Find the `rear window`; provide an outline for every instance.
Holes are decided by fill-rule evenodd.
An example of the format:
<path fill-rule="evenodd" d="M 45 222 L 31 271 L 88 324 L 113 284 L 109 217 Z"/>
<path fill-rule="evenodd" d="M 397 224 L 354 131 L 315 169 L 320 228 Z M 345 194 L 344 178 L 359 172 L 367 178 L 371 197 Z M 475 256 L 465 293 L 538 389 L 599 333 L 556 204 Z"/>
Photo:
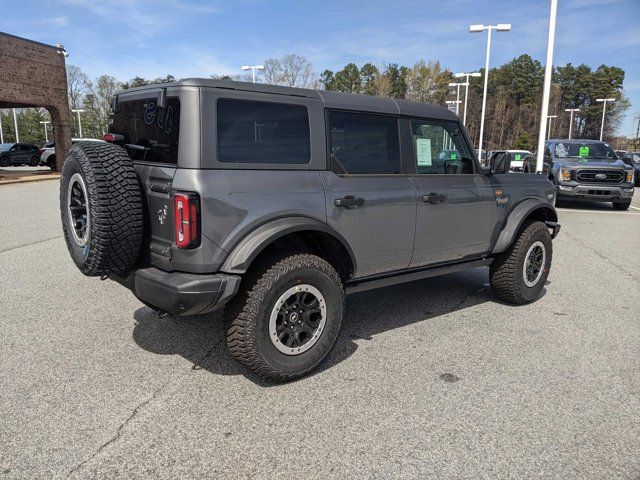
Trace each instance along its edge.
<path fill-rule="evenodd" d="M 180 108 L 179 98 L 171 97 L 166 98 L 166 108 L 157 107 L 157 97 L 148 99 L 122 102 L 118 104 L 118 112 L 114 113 L 112 123 L 108 130 L 112 133 L 123 135 L 125 146 L 131 159 L 158 163 L 177 164 L 178 149 Z"/>
<path fill-rule="evenodd" d="M 217 153 L 218 161 L 226 163 L 287 164 L 306 164 L 310 162 L 310 137 L 308 111 L 305 106 L 288 104 L 227 99 L 219 99 L 217 103 Z"/>

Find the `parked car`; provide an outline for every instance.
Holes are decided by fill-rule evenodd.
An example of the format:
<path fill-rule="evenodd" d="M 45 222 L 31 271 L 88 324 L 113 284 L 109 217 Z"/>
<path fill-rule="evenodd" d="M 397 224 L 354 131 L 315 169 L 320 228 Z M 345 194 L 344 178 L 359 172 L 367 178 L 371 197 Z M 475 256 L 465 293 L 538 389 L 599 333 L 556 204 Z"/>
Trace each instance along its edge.
<path fill-rule="evenodd" d="M 0 145 L 0 167 L 19 166 L 27 165 L 28 166 L 38 166 L 40 161 L 37 147 L 33 145 L 21 143 L 5 143 Z"/>
<path fill-rule="evenodd" d="M 640 152 L 628 152 L 628 154 L 631 160 L 631 164 L 634 169 L 635 173 L 635 184 L 636 186 L 640 186 Z"/>
<path fill-rule="evenodd" d="M 229 351 L 239 362 L 268 380 L 287 381 L 308 373 L 329 353 L 338 336 L 345 308 L 345 294 L 487 265 L 495 297 L 517 305 L 535 301 L 544 287 L 552 259 L 552 240 L 560 229 L 553 203 L 556 191 L 544 175 L 508 175 L 508 162 L 494 162 L 493 168 L 481 167 L 459 118 L 445 108 L 389 98 L 220 80 L 188 79 L 173 83 L 124 90 L 115 94 L 113 122 L 105 138 L 113 143 L 77 143 L 64 163 L 61 181 L 61 215 L 67 247 L 78 268 L 86 275 L 112 279 L 129 288 L 142 302 L 162 315 L 190 315 L 206 313 L 225 305 L 226 338 Z"/>
<path fill-rule="evenodd" d="M 39 150 L 40 156 L 40 164 L 43 165 L 48 166 L 52 171 L 56 171 L 55 142 L 47 142 L 43 148 Z M 72 138 L 72 145 L 76 143 L 81 141 L 86 142 L 104 142 L 104 139 L 80 138 Z"/>
<path fill-rule="evenodd" d="M 573 139 L 552 139 L 545 143 L 543 174 L 544 172 L 557 188 L 557 201 L 565 200 L 611 202 L 616 210 L 627 210 L 630 206 L 634 191 L 634 168 L 619 159 L 613 150 L 607 143 L 595 140 Z"/>

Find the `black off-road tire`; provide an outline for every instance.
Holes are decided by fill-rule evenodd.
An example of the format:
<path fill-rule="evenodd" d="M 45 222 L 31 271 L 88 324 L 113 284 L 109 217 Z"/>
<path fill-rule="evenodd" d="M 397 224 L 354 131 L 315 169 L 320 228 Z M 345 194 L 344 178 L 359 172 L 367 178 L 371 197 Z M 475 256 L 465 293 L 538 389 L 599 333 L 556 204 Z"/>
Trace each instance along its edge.
<path fill-rule="evenodd" d="M 52 171 L 57 171 L 57 167 L 55 155 L 52 155 L 48 157 L 47 161 L 47 165 L 51 170 Z"/>
<path fill-rule="evenodd" d="M 88 276 L 98 276 L 111 274 L 124 275 L 132 269 L 139 255 L 143 236 L 143 199 L 140 184 L 132 162 L 122 147 L 112 144 L 92 142 L 79 142 L 72 147 L 62 169 L 60 188 L 60 205 L 64 236 L 69 251 L 75 263 L 82 273 Z M 87 190 L 88 219 L 83 247 L 75 240 L 68 199 L 70 195 L 69 185 L 72 181 L 76 188 L 80 187 L 78 177 L 73 174 L 79 174 Z"/>
<path fill-rule="evenodd" d="M 7 156 L 4 156 L 0 157 L 0 167 L 7 167 L 11 165 L 11 161 L 9 157 Z"/>
<path fill-rule="evenodd" d="M 612 202 L 613 208 L 616 210 L 623 211 L 628 210 L 631 204 L 631 199 L 624 201 L 616 201 Z"/>
<path fill-rule="evenodd" d="M 341 279 L 333 267 L 326 261 L 316 256 L 307 254 L 294 255 L 262 261 L 243 278 L 239 293 L 226 307 L 225 318 L 228 349 L 235 359 L 258 375 L 268 380 L 279 382 L 289 381 L 305 375 L 318 365 L 330 351 L 338 336 L 345 307 L 345 297 Z M 291 287 L 304 284 L 312 285 L 320 291 L 326 301 L 326 323 L 316 343 L 303 353 L 292 355 L 288 355 L 277 350 L 270 338 L 269 320 L 278 298 Z"/>
<path fill-rule="evenodd" d="M 519 305 L 529 303 L 538 298 L 542 289 L 546 283 L 552 259 L 552 240 L 548 229 L 544 223 L 537 221 L 533 221 L 525 224 L 509 249 L 496 257 L 490 267 L 490 282 L 494 293 L 496 297 L 506 302 Z M 544 266 L 540 277 L 533 286 L 528 286 L 525 282 L 523 268 L 529 248 L 538 241 L 543 244 L 545 252 Z"/>

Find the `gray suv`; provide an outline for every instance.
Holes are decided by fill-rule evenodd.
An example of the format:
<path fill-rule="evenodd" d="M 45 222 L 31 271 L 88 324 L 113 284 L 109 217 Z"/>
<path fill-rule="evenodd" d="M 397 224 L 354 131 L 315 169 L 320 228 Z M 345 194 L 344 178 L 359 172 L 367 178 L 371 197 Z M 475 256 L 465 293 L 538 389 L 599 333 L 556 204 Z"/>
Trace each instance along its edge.
<path fill-rule="evenodd" d="M 555 189 L 545 176 L 532 174 L 512 175 L 503 155 L 490 167 L 480 167 L 466 132 L 455 115 L 441 107 L 386 98 L 218 80 L 186 79 L 175 83 L 121 91 L 114 97 L 112 122 L 104 144 L 81 142 L 73 146 L 63 168 L 60 194 L 63 229 L 70 254 L 83 274 L 115 280 L 130 289 L 138 299 L 162 315 L 190 315 L 207 313 L 224 306 L 228 347 L 234 357 L 260 376 L 281 382 L 305 375 L 322 361 L 336 341 L 345 309 L 345 294 L 488 265 L 493 289 L 499 299 L 520 305 L 537 299 L 545 283 L 552 260 L 552 241 L 559 229 L 554 208 Z"/>

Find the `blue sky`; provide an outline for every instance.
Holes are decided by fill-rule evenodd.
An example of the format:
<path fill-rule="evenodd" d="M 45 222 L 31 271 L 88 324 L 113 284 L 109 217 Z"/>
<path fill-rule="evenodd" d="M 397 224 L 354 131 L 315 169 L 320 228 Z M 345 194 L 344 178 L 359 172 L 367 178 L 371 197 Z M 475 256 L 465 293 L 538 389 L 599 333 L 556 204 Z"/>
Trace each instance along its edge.
<path fill-rule="evenodd" d="M 420 59 L 431 60 L 439 59 L 444 66 L 456 71 L 471 71 L 484 65 L 485 35 L 467 33 L 470 23 L 512 23 L 513 31 L 494 35 L 491 65 L 496 66 L 525 52 L 544 62 L 546 47 L 549 3 L 545 0 L 517 1 L 429 0 L 303 1 L 236 0 L 232 1 L 146 0 L 127 1 L 121 0 L 0 0 L 0 30 L 50 44 L 63 43 L 70 55 L 67 62 L 80 67 L 92 77 L 105 73 L 124 81 L 135 76 L 154 77 L 169 74 L 180 77 L 241 73 L 238 68 L 244 64 L 257 64 L 268 58 L 294 52 L 309 57 L 318 73 L 327 68 L 337 70 L 352 60 L 360 65 L 368 61 L 380 64 L 393 62 L 409 65 Z M 633 106 L 618 133 L 635 134 L 634 116 L 640 112 L 640 0 L 559 0 L 554 64 L 585 63 L 595 68 L 602 63 L 621 67 L 626 70 L 625 91 Z"/>

